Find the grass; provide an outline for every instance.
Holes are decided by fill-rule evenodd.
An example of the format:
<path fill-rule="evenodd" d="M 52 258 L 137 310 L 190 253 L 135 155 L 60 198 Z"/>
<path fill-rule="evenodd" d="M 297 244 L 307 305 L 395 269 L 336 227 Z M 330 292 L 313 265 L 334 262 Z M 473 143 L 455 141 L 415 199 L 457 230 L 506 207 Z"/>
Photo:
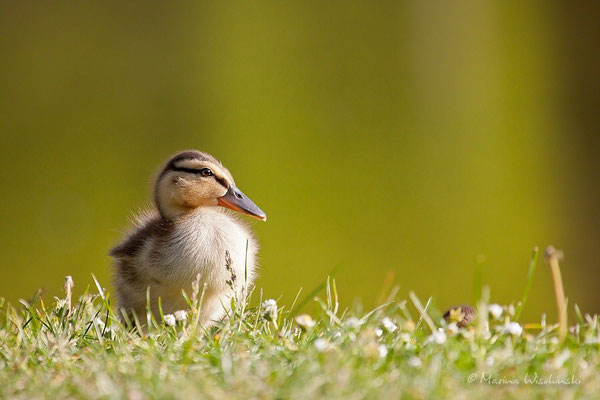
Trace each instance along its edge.
<path fill-rule="evenodd" d="M 575 306 L 575 319 L 563 341 L 559 337 L 562 328 L 545 320 L 520 324 L 517 319 L 525 304 L 538 257 L 535 250 L 521 302 L 503 306 L 489 305 L 489 290 L 484 287 L 476 308 L 476 318 L 468 328 L 458 328 L 454 321 L 445 321 L 430 299 L 423 301 L 413 292 L 407 301 L 396 301 L 393 295 L 381 306 L 369 311 L 339 309 L 335 280 L 326 280 L 324 297 L 315 299 L 313 291 L 303 299 L 299 295 L 291 306 L 285 307 L 255 295 L 255 301 L 235 303 L 228 319 L 207 331 L 197 323 L 203 293 L 197 288 L 189 295 L 190 311 L 161 317 L 159 322 L 152 315 L 142 316 L 146 329 L 135 328 L 142 325 L 138 319 L 121 324 L 110 305 L 110 296 L 100 285 L 77 300 L 71 298 L 71 282 L 65 283 L 65 297 L 46 305 L 40 298 L 13 307 L 0 299 L 0 398 L 186 398 L 302 399 L 319 398 L 411 398 L 418 399 L 441 398 L 597 398 L 600 388 L 600 329 L 597 316 L 585 315 Z M 309 316 L 303 306 L 312 302 L 316 311 Z"/>

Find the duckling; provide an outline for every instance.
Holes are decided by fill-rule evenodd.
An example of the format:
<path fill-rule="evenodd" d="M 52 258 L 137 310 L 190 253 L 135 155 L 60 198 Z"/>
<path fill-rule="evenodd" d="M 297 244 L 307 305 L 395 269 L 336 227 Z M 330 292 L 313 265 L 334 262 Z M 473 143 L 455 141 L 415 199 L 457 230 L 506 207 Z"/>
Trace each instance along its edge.
<path fill-rule="evenodd" d="M 230 172 L 214 157 L 201 151 L 191 150 L 178 153 L 171 157 L 159 173 L 154 186 L 154 208 L 138 217 L 134 227 L 110 253 L 114 260 L 114 281 L 119 309 L 130 314 L 134 311 L 139 318 L 146 314 L 147 290 L 150 289 L 150 307 L 155 316 L 158 312 L 158 297 L 164 314 L 186 309 L 188 305 L 182 295 L 182 289 L 191 294 L 192 284 L 197 278 L 204 291 L 204 295 L 200 318 L 202 325 L 209 326 L 224 317 L 234 295 L 241 299 L 242 291 L 254 281 L 256 270 L 257 241 L 249 227 L 228 209 L 266 221 L 266 214 L 238 189 Z"/>

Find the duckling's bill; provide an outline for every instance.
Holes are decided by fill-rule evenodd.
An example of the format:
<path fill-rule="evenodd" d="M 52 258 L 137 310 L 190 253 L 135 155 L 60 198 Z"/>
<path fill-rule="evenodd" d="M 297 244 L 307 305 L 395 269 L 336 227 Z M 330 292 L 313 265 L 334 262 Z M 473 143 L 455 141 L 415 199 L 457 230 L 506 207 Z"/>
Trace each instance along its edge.
<path fill-rule="evenodd" d="M 220 206 L 234 210 L 248 215 L 263 221 L 266 221 L 267 217 L 265 213 L 251 200 L 236 187 L 234 185 L 230 185 L 228 190 L 225 195 L 217 199 Z"/>

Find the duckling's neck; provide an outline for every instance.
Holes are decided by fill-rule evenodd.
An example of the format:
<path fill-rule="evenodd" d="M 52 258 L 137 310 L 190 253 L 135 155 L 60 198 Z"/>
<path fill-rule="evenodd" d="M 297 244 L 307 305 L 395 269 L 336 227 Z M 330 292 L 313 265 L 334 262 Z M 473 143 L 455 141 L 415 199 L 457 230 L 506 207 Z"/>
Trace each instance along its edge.
<path fill-rule="evenodd" d="M 225 269 L 227 253 L 231 259 L 238 275 L 243 276 L 245 262 L 248 257 L 254 257 L 256 245 L 250 233 L 246 228 L 234 215 L 219 207 L 200 207 L 174 221 L 169 249 L 177 260 L 174 264 L 179 267 L 184 280 L 196 274 L 199 267 L 207 269 L 212 274 Z M 248 250 L 250 252 L 247 257 L 247 246 L 249 241 L 252 248 Z M 218 278 L 218 283 L 223 283 L 227 280 Z"/>
<path fill-rule="evenodd" d="M 190 218 L 194 218 L 199 215 L 213 215 L 216 213 L 224 213 L 218 206 L 184 207 L 167 207 L 161 206 L 157 204 L 156 207 L 162 219 L 166 221 L 175 222 L 188 219 Z"/>
<path fill-rule="evenodd" d="M 194 223 L 198 224 L 207 223 L 212 223 L 215 221 L 221 221 L 224 219 L 231 219 L 231 215 L 224 208 L 217 206 L 203 206 L 201 207 L 181 209 L 174 213 L 173 212 L 166 214 L 160 213 L 163 220 L 171 222 L 175 224 L 188 223 Z"/>

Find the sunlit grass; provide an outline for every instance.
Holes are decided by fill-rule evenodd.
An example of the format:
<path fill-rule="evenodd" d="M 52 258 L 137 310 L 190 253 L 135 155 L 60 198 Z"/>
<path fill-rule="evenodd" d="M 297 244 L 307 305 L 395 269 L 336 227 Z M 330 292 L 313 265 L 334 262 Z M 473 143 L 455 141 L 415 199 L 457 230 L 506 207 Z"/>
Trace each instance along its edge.
<path fill-rule="evenodd" d="M 187 297 L 190 310 L 172 315 L 144 315 L 122 322 L 110 305 L 110 296 L 100 285 L 77 300 L 71 298 L 71 282 L 66 280 L 64 296 L 47 305 L 39 298 L 13 306 L 0 301 L 0 398 L 217 398 L 401 398 L 503 398 L 548 397 L 560 394 L 568 398 L 595 398 L 600 388 L 600 330 L 597 316 L 585 315 L 575 306 L 575 323 L 570 326 L 564 341 L 560 340 L 559 325 L 542 319 L 525 323 L 517 320 L 527 297 L 538 251 L 533 254 L 522 302 L 502 306 L 489 303 L 489 289 L 483 286 L 481 298 L 475 308 L 476 318 L 467 328 L 459 328 L 455 321 L 443 319 L 431 300 L 425 301 L 412 292 L 409 300 L 396 300 L 393 295 L 375 310 L 339 309 L 335 280 L 326 280 L 321 299 L 314 292 L 299 297 L 288 307 L 254 293 L 254 301 L 238 302 L 226 320 L 207 330 L 198 324 L 203 292 L 197 287 Z M 555 299 L 548 299 L 549 311 Z"/>

